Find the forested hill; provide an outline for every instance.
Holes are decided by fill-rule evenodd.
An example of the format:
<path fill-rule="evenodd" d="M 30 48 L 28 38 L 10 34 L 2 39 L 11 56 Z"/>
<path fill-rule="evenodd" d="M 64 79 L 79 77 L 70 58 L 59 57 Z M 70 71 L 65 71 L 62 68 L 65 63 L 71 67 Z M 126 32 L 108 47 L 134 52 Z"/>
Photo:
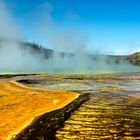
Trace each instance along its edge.
<path fill-rule="evenodd" d="M 19 42 L 18 40 L 19 47 L 20 47 L 24 50 L 25 48 L 26 52 L 29 51 L 30 51 L 31 54 L 35 54 L 37 57 L 37 55 L 40 56 L 45 59 L 49 59 L 49 58 L 53 57 L 53 55 L 54 53 L 59 55 L 61 58 L 68 57 L 73 57 L 77 54 L 75 52 L 74 54 L 72 53 L 56 52 L 55 50 L 47 49 L 47 48 L 40 45 L 36 43 L 32 42 Z M 106 61 L 108 64 L 113 63 L 117 63 L 115 64 L 119 63 L 118 64 L 122 62 L 126 62 L 132 64 L 140 66 L 140 52 L 136 52 L 136 53 L 128 55 L 103 55 L 99 54 L 101 55 L 94 54 L 90 55 L 86 54 L 88 57 L 88 58 L 90 61 L 93 60 L 95 61 L 100 59 L 102 56 L 105 57 L 106 57 Z M 11 41 L 7 40 L 6 41 L 2 39 L 0 39 L 0 48 L 1 46 L 1 42 L 9 42 Z M 17 42 L 12 40 L 11 42 Z"/>
<path fill-rule="evenodd" d="M 135 65 L 139 65 L 140 67 L 140 52 L 136 52 L 136 53 L 128 55 L 106 55 L 107 64 L 108 63 L 114 62 L 116 63 L 120 63 L 121 61 L 125 61 Z M 42 55 L 43 55 L 45 59 L 47 59 L 53 55 L 53 52 L 55 52 L 55 49 L 54 51 L 50 49 L 45 48 L 42 46 L 35 43 L 26 42 L 25 44 L 24 42 L 24 47 L 28 47 L 28 50 L 30 47 L 31 51 L 32 51 L 37 54 Z M 61 57 L 70 56 L 72 57 L 73 56 L 77 54 L 67 54 L 62 52 L 60 53 L 59 53 Z M 89 55 L 89 58 L 92 59 L 100 59 L 98 58 L 102 55 Z"/>
<path fill-rule="evenodd" d="M 37 45 L 39 44 L 32 42 L 34 43 L 28 42 L 24 42 L 26 43 L 22 43 L 23 45 L 21 46 L 25 48 L 23 49 L 29 49 L 33 54 L 36 53 L 36 54 L 41 55 L 45 58 L 43 59 L 49 59 L 47 58 L 51 57 L 51 55 L 52 55 L 54 51 L 50 49 L 47 49 L 40 45 Z"/>

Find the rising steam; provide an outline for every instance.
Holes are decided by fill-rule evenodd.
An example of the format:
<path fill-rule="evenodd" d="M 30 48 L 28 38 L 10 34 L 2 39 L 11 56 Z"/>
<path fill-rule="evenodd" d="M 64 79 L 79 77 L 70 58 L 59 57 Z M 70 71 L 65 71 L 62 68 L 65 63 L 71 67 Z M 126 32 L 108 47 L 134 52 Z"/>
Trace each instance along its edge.
<path fill-rule="evenodd" d="M 46 4 L 47 9 L 45 15 L 37 28 L 40 35 L 47 40 L 48 43 L 54 51 L 53 55 L 49 59 L 45 59 L 42 55 L 38 54 L 34 54 L 30 49 L 24 46 L 21 42 L 26 42 L 18 25 L 2 1 L 0 1 L 0 72 L 28 73 L 49 72 L 59 72 L 72 73 L 70 72 L 76 73 L 85 72 L 83 73 L 90 72 L 96 73 L 103 72 L 107 72 L 138 71 L 140 68 L 132 66 L 126 62 L 121 62 L 117 64 L 113 61 L 112 61 L 104 55 L 94 55 L 88 52 L 87 45 L 89 40 L 82 33 L 75 29 L 63 29 L 58 26 L 51 16 L 51 11 L 52 9 L 50 5 Z M 48 10 L 49 7 L 49 12 Z"/>

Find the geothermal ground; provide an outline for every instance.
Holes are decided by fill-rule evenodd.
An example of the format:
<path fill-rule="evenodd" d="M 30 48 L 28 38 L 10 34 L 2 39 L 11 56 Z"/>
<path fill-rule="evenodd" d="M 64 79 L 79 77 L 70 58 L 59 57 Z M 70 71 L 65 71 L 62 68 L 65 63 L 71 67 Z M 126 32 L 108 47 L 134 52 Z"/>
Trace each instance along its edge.
<path fill-rule="evenodd" d="M 9 91 L 6 89 L 9 89 L 11 84 L 16 88 L 13 83 L 6 81 L 12 81 L 21 82 L 19 83 L 25 85 L 30 88 L 30 93 L 24 91 L 26 96 L 31 93 L 40 91 L 34 91 L 36 88 L 40 90 L 45 90 L 51 96 L 58 100 L 62 99 L 61 105 L 58 103 L 61 107 L 61 109 L 57 110 L 57 107 L 52 110 L 56 109 L 56 113 L 55 111 L 45 116 L 46 119 L 49 118 L 47 124 L 41 126 L 43 127 L 45 126 L 44 131 L 48 129 L 48 125 L 53 131 L 46 131 L 45 133 L 51 132 L 47 134 L 42 133 L 38 138 L 36 134 L 41 128 L 36 131 L 33 131 L 34 135 L 29 131 L 26 133 L 26 131 L 22 131 L 17 135 L 22 136 L 17 139 L 21 140 L 25 139 L 29 140 L 31 139 L 30 135 L 33 135 L 35 140 L 46 140 L 50 139 L 67 140 L 69 139 L 74 140 L 88 140 L 92 139 L 99 140 L 140 140 L 140 73 L 130 73 L 126 74 L 119 74 L 93 75 L 75 75 L 73 74 L 69 75 L 61 74 L 23 75 L 13 75 L 1 76 L 1 82 L 0 87 L 1 93 L 7 95 Z M 73 102 L 75 98 L 79 94 L 83 99 L 83 95 L 90 98 L 88 98 L 79 103 L 81 104 L 73 103 L 68 105 L 68 103 Z M 43 110 L 42 114 L 36 114 L 32 117 L 37 117 L 41 120 L 41 115 L 39 118 L 38 116 L 48 112 L 47 110 Z M 6 116 L 2 118 L 4 121 L 1 120 L 1 127 L 4 122 L 10 123 L 6 120 Z M 64 94 L 69 100 L 70 98 L 69 102 L 64 102 L 63 98 Z M 56 94 L 58 89 L 59 89 L 57 98 L 53 96 L 54 91 Z M 47 109 L 43 106 L 52 106 L 51 104 L 47 104 L 44 103 L 42 108 Z M 30 118 L 26 115 L 22 117 L 27 121 Z M 17 117 L 12 119 L 14 125 L 15 120 L 20 122 Z M 27 126 L 33 124 L 28 123 L 25 128 L 32 130 Z M 33 125 L 32 129 L 35 130 L 38 125 Z M 18 110 L 23 109 L 23 108 L 17 105 Z M 14 93 L 18 96 L 17 88 Z M 30 103 L 31 109 L 35 104 Z M 5 109 L 10 111 L 10 106 Z M 70 109 L 76 105 L 78 106 L 73 109 Z M 72 95 L 74 96 L 66 96 L 66 94 Z M 0 96 L 2 101 L 4 96 Z M 63 90 L 72 91 L 70 92 L 66 92 Z M 7 101 L 9 103 L 10 96 Z M 43 98 L 46 96 L 44 95 L 41 97 Z M 28 110 L 27 106 L 24 107 Z M 67 108 L 63 107 L 67 105 Z M 69 112 L 71 114 L 65 114 Z M 22 94 L 23 98 L 25 96 Z M 11 124 L 10 128 L 13 126 Z M 43 92 L 43 94 L 47 94 Z M 4 115 L 3 113 L 0 114 Z"/>

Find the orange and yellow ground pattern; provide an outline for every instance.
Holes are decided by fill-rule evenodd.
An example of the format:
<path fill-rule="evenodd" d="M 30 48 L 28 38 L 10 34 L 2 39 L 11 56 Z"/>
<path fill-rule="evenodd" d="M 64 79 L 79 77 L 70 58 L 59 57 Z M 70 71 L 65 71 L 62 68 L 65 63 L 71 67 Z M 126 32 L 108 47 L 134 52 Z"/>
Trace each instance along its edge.
<path fill-rule="evenodd" d="M 62 108 L 63 107 L 75 99 L 79 96 L 77 93 L 60 90 L 62 91 L 60 91 L 43 89 L 28 87 L 13 81 L 1 81 L 0 84 L 0 140 L 6 140 L 10 139 L 13 135 L 17 134 L 23 129 L 31 123 L 36 117 L 48 112 L 58 109 Z"/>

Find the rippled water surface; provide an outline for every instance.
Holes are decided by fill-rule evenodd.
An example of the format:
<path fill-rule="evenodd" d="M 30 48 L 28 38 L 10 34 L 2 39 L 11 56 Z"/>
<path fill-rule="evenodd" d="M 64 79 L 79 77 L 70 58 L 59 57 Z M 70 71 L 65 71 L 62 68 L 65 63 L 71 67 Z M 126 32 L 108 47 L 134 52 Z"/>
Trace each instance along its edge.
<path fill-rule="evenodd" d="M 56 136 L 58 140 L 70 139 L 73 140 L 75 139 L 80 140 L 93 139 L 98 140 L 102 139 L 109 140 L 136 140 L 134 139 L 140 140 L 140 85 L 139 74 L 135 77 L 131 75 L 130 76 L 122 77 L 123 78 L 119 77 L 121 79 L 117 79 L 110 81 L 111 80 L 106 81 L 106 80 L 101 82 L 99 81 L 93 81 L 89 83 L 89 86 L 91 86 L 92 90 L 90 88 L 91 98 L 91 99 L 83 104 L 80 108 L 73 113 L 69 119 L 65 122 L 64 127 L 57 131 L 57 132 Z"/>
<path fill-rule="evenodd" d="M 90 93 L 90 100 L 82 104 L 82 106 L 76 110 L 64 124 L 62 128 L 56 132 L 56 139 L 61 140 L 91 140 L 89 139 L 98 140 L 140 140 L 140 76 L 139 72 L 134 74 L 126 74 L 112 75 L 104 77 L 92 77 L 94 78 L 88 77 L 64 77 L 53 79 L 46 79 L 48 78 L 38 79 L 41 80 L 37 83 L 28 83 L 30 86 L 47 88 L 52 89 L 63 89 L 67 90 L 76 91 L 80 94 L 86 93 Z"/>

